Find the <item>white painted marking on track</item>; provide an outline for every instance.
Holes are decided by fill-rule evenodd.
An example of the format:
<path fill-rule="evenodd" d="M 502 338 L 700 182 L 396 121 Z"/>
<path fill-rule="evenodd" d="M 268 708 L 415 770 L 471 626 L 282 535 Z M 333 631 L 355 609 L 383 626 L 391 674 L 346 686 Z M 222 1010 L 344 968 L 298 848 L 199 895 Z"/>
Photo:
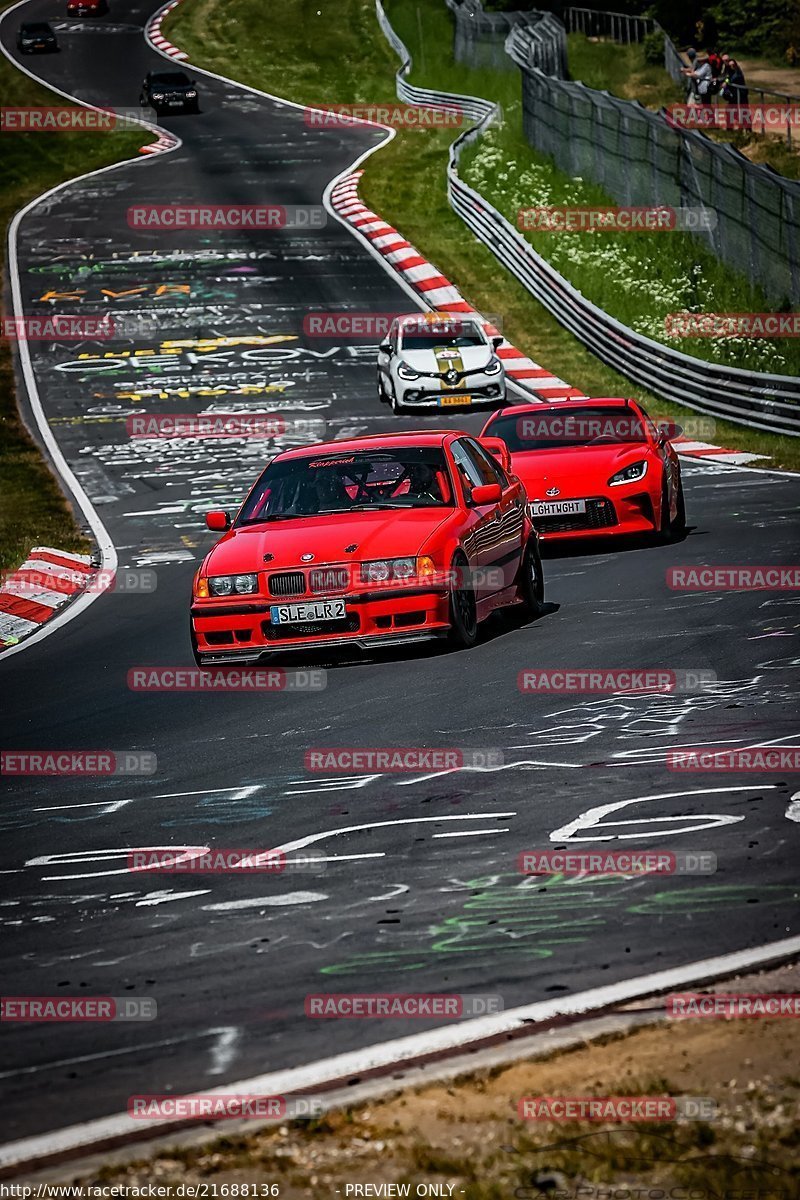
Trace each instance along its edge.
<path fill-rule="evenodd" d="M 581 813 L 572 821 L 559 827 L 549 834 L 551 841 L 604 841 L 640 837 L 662 837 L 710 829 L 743 821 L 745 817 L 722 814 L 702 814 L 699 819 L 703 823 L 686 825 L 680 828 L 666 831 L 657 829 L 650 833 L 639 830 L 628 834 L 619 833 L 600 836 L 594 833 L 581 837 L 574 836 L 578 830 L 595 830 L 615 826 L 638 825 L 672 820 L 696 822 L 698 818 L 690 816 L 652 817 L 621 821 L 605 822 L 599 818 L 628 807 L 633 804 L 692 796 L 754 791 L 754 785 L 744 786 L 705 788 L 641 796 L 590 808 Z M 771 788 L 777 785 L 764 785 Z"/>
<path fill-rule="evenodd" d="M 499 828 L 483 830 L 465 831 L 455 831 L 443 833 L 437 833 L 432 835 L 433 839 L 485 836 L 508 832 L 510 831 L 508 826 L 503 828 Z"/>
<path fill-rule="evenodd" d="M 168 889 L 166 890 L 156 891 L 149 893 L 141 899 L 136 902 L 136 907 L 150 906 L 155 906 L 170 902 L 182 900 L 209 894 L 211 889 L 207 889 L 179 892 Z"/>
<path fill-rule="evenodd" d="M 58 1068 L 120 1056 L 139 1053 L 145 1050 L 167 1047 L 206 1037 L 215 1037 L 226 1032 L 227 1027 L 215 1027 L 165 1040 L 98 1052 L 39 1064 L 15 1068 L 0 1072 L 0 1078 L 10 1078 L 20 1075 L 30 1075 L 45 1071 L 49 1072 Z"/>
<path fill-rule="evenodd" d="M 441 816 L 402 818 L 342 827 L 343 828 L 325 830 L 273 847 L 273 853 L 289 853 L 295 850 L 302 849 L 325 838 L 372 829 L 412 824 L 448 821 L 466 821 L 480 819 L 493 819 L 516 817 L 516 812 L 507 811 L 494 813 L 452 814 Z"/>
<path fill-rule="evenodd" d="M 312 903 L 329 899 L 328 895 L 320 892 L 298 891 L 275 896 L 257 897 L 221 902 L 202 906 L 203 911 L 211 911 L 215 912 L 234 911 L 252 908 L 291 906 Z"/>
<path fill-rule="evenodd" d="M 210 846 L 179 846 L 158 846 L 97 849 L 38 856 L 25 862 L 26 867 L 87 864 L 105 862 L 124 857 L 127 863 L 128 857 L 135 852 L 149 852 L 160 854 L 174 855 L 174 866 L 208 852 Z M 147 872 L 133 870 L 127 864 L 124 868 L 66 875 L 43 876 L 44 880 L 51 881 L 103 877 L 113 875 L 143 875 Z"/>
<path fill-rule="evenodd" d="M 206 1074 L 213 1075 L 220 1075 L 225 1072 L 237 1056 L 241 1039 L 241 1031 L 238 1027 L 233 1026 L 220 1029 L 217 1038 L 210 1048 L 212 1063 Z"/>

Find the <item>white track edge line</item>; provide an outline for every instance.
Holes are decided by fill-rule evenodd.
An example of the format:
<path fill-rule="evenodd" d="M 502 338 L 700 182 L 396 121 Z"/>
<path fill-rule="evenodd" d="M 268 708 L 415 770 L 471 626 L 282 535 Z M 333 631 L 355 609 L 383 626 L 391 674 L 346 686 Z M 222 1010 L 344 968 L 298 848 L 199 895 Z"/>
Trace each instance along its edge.
<path fill-rule="evenodd" d="M 59 478 L 66 489 L 73 497 L 93 533 L 100 552 L 102 570 L 114 572 L 118 564 L 117 552 L 110 535 L 84 489 L 70 467 L 47 421 L 39 394 L 27 341 L 20 338 L 17 347 L 30 406 L 37 428 Z M 153 161 L 153 155 L 123 160 L 66 180 L 34 198 L 14 215 L 8 228 L 8 267 L 14 312 L 21 320 L 24 315 L 17 249 L 17 233 L 22 220 L 39 204 L 61 190 L 87 179 L 127 166 Z M 83 593 L 43 624 L 39 630 L 26 636 L 18 645 L 7 647 L 0 652 L 0 663 L 49 636 L 81 613 L 103 593 L 98 591 Z M 0 39 L 0 50 L 13 67 L 21 71 L 43 88 L 92 111 L 107 111 L 76 97 L 36 75 L 16 60 Z M 168 153 L 181 147 L 182 140 L 164 128 L 142 119 L 128 118 L 149 132 L 176 139 Z M 19 0 L 0 15 L 0 26 L 17 10 L 27 4 L 29 0 Z"/>
<path fill-rule="evenodd" d="M 358 1051 L 350 1051 L 300 1067 L 260 1075 L 230 1083 L 203 1093 L 215 1097 L 237 1092 L 264 1095 L 290 1095 L 354 1075 L 398 1068 L 424 1055 L 462 1052 L 472 1043 L 518 1031 L 531 1022 L 541 1022 L 564 1016 L 587 1015 L 594 1011 L 629 1002 L 683 985 L 696 984 L 800 955 L 800 935 L 761 946 L 701 960 L 547 1001 L 540 1001 L 503 1012 L 380 1043 Z M 0 1145 L 0 1170 L 28 1166 L 40 1159 L 82 1149 L 90 1150 L 93 1145 L 134 1134 L 140 1137 L 143 1130 L 169 1135 L 170 1130 L 156 1120 L 135 1120 L 124 1113 L 73 1125 L 42 1135 Z"/>

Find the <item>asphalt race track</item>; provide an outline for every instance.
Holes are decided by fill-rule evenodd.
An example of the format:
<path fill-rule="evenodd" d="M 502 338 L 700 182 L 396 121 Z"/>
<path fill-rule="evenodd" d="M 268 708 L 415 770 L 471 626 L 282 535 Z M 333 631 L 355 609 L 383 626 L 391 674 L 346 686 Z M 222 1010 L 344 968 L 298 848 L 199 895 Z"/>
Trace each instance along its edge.
<path fill-rule="evenodd" d="M 159 762 L 151 777 L 5 779 L 0 864 L 3 980 L 7 995 L 155 996 L 159 1017 L 147 1023 L 21 1025 L 4 1034 L 3 1103 L 5 1141 L 124 1110 L 130 1094 L 196 1091 L 428 1028 L 425 1022 L 312 1020 L 303 1014 L 309 991 L 499 993 L 506 1008 L 785 938 L 797 932 L 797 823 L 786 816 L 797 781 L 780 773 L 682 774 L 665 769 L 666 750 L 693 745 L 791 744 L 798 737 L 794 703 L 800 600 L 788 592 L 681 593 L 666 586 L 669 566 L 710 564 L 789 565 L 796 550 L 797 477 L 683 461 L 690 532 L 678 545 L 573 548 L 546 561 L 548 613 L 530 626 L 509 615 L 491 620 L 473 651 L 451 654 L 432 648 L 328 663 L 325 690 L 257 693 L 138 693 L 127 688 L 132 666 L 192 666 L 187 628 L 190 578 L 213 538 L 202 522 L 207 507 L 235 507 L 270 452 L 262 443 L 133 442 L 125 433 L 128 414 L 266 408 L 288 421 L 279 445 L 413 424 L 377 404 L 373 345 L 308 338 L 302 318 L 314 311 L 405 312 L 409 297 L 341 224 L 240 234 L 147 232 L 128 225 L 130 205 L 193 202 L 320 205 L 324 186 L 381 136 L 376 130 L 311 131 L 299 111 L 199 75 L 202 113 L 162 120 L 183 145 L 66 187 L 24 219 L 18 237 L 25 312 L 112 312 L 125 334 L 110 344 L 31 343 L 37 383 L 51 428 L 117 546 L 121 568 L 153 568 L 156 591 L 104 594 L 67 626 L 3 662 L 4 748 L 151 750 Z M 32 0 L 0 26 L 11 52 L 19 18 L 55 21 L 63 53 L 24 63 L 48 82 L 90 103 L 134 108 L 145 71 L 170 68 L 145 45 L 142 26 L 158 5 L 115 2 L 113 19 L 72 31 L 55 0 Z M 641 879 L 526 879 L 516 870 L 519 851 L 598 839 L 567 825 L 604 804 L 604 845 L 714 852 L 715 875 Z M 142 846 L 291 847 L 303 838 L 327 860 L 322 869 L 273 875 L 133 876 L 126 869 L 127 850 Z M 534 667 L 705 669 L 718 678 L 708 691 L 670 695 L 535 696 L 518 691 L 518 672 Z M 502 767 L 423 775 L 315 775 L 304 770 L 304 752 L 313 747 L 477 747 L 502 752 Z M 448 421 L 477 431 L 483 420 L 474 413 Z"/>

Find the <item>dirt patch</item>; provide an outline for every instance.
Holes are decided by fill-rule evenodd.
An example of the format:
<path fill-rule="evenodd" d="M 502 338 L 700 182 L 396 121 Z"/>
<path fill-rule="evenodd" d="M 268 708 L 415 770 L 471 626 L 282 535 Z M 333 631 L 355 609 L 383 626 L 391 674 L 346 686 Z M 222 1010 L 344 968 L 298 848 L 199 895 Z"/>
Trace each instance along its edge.
<path fill-rule="evenodd" d="M 746 58 L 737 58 L 744 72 L 747 83 L 750 87 L 758 87 L 794 96 L 800 97 L 800 70 L 788 67 L 776 67 L 763 60 Z"/>

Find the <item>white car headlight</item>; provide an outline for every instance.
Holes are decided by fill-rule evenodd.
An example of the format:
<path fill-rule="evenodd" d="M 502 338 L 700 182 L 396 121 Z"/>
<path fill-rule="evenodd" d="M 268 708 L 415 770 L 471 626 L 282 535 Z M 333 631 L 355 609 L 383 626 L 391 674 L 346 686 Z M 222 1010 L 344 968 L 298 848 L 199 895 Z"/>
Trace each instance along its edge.
<path fill-rule="evenodd" d="M 397 372 L 399 377 L 404 380 L 411 381 L 415 380 L 419 378 L 419 374 L 412 369 L 409 365 L 401 361 L 397 367 Z"/>
<path fill-rule="evenodd" d="M 608 481 L 608 486 L 617 486 L 634 482 L 638 482 L 644 478 L 648 469 L 648 464 L 646 460 L 641 460 L 631 464 L 614 474 Z"/>
<path fill-rule="evenodd" d="M 494 375 L 499 373 L 502 368 L 502 362 L 494 355 L 484 369 L 484 374 L 489 375 Z"/>
<path fill-rule="evenodd" d="M 417 559 L 412 557 L 387 560 L 375 560 L 361 564 L 361 578 L 364 583 L 385 582 L 391 579 L 404 580 L 415 577 L 417 570 Z"/>
<path fill-rule="evenodd" d="M 210 594 L 216 596 L 229 596 L 235 594 L 252 594 L 258 590 L 258 578 L 256 574 L 242 574 L 234 576 L 211 577 L 208 582 Z"/>

